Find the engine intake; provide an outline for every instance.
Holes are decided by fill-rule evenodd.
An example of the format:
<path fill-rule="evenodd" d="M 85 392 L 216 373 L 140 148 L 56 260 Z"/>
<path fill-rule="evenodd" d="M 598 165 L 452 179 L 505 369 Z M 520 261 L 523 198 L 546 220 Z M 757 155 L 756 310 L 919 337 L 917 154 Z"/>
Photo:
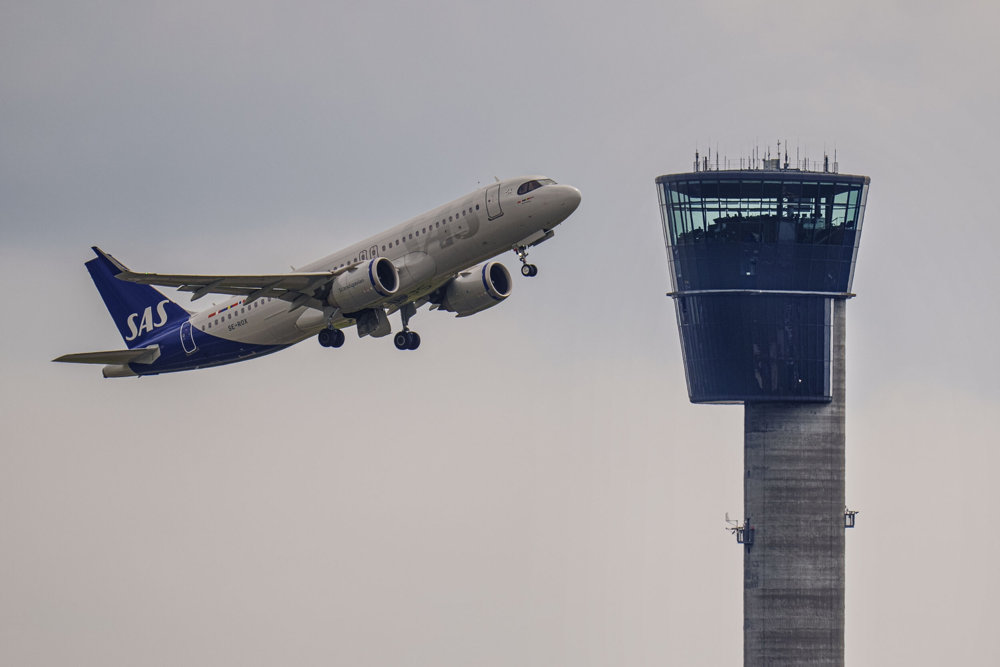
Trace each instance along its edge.
<path fill-rule="evenodd" d="M 505 266 L 499 262 L 489 261 L 461 273 L 444 286 L 441 309 L 455 313 L 458 318 L 474 314 L 498 304 L 510 295 L 512 287 L 511 277 Z"/>
<path fill-rule="evenodd" d="M 396 268 L 390 260 L 384 257 L 378 257 L 366 263 L 362 263 L 338 276 L 333 280 L 328 298 L 328 303 L 339 308 L 346 313 L 361 311 L 391 296 L 397 291 L 399 284 L 399 276 Z"/>

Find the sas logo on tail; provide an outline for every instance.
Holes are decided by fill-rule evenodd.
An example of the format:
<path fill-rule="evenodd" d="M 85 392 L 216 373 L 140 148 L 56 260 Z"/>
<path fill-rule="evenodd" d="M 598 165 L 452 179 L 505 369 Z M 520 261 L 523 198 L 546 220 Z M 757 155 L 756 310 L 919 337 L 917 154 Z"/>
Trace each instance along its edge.
<path fill-rule="evenodd" d="M 154 322 L 153 317 L 152 306 L 146 307 L 142 315 L 141 321 L 136 322 L 139 318 L 139 313 L 134 313 L 129 315 L 126 322 L 130 333 L 124 340 L 131 341 L 135 339 L 139 336 L 152 331 L 165 325 L 168 319 L 165 310 L 165 305 L 170 301 L 165 299 L 156 304 L 156 314 L 160 321 Z"/>

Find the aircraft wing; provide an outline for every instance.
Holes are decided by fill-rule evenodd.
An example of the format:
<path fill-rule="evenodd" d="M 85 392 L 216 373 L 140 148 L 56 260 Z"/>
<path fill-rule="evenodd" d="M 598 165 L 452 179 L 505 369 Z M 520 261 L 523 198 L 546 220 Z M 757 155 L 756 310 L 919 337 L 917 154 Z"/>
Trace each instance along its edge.
<path fill-rule="evenodd" d="M 278 298 L 289 302 L 293 307 L 306 306 L 321 309 L 326 305 L 318 296 L 317 291 L 337 276 L 356 267 L 360 263 L 354 263 L 332 271 L 314 272 L 295 272 L 279 274 L 241 275 L 210 275 L 164 274 L 136 272 L 129 269 L 109 254 L 94 246 L 94 251 L 108 259 L 118 271 L 116 278 L 135 283 L 176 288 L 181 291 L 193 293 L 192 302 L 207 294 L 246 295 L 248 303 L 263 297 Z"/>
<path fill-rule="evenodd" d="M 118 350 L 68 354 L 64 355 L 52 360 L 56 362 L 103 364 L 152 363 L 160 356 L 160 350 L 158 344 L 147 347 L 127 350 Z"/>
<path fill-rule="evenodd" d="M 181 291 L 193 292 L 192 301 L 208 294 L 246 295 L 248 303 L 263 297 L 278 298 L 289 302 L 295 306 L 308 306 L 321 309 L 326 305 L 317 295 L 317 291 L 340 274 L 352 267 L 345 267 L 335 271 L 313 272 L 297 272 L 281 274 L 241 275 L 196 275 L 143 273 L 126 270 L 116 275 L 119 279 L 136 283 L 177 288 Z"/>

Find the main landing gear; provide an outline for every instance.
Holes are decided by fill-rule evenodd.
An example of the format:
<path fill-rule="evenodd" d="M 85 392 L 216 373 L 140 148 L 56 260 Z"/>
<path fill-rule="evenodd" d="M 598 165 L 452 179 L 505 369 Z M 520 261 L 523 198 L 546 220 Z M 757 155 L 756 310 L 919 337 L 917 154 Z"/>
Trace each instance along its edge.
<path fill-rule="evenodd" d="M 402 350 L 416 350 L 420 344 L 420 336 L 416 332 L 408 331 L 400 331 L 394 335 L 394 343 L 397 349 Z"/>
<path fill-rule="evenodd" d="M 416 306 L 412 303 L 408 303 L 400 308 L 400 312 L 403 326 L 402 330 L 394 335 L 394 345 L 399 350 L 415 350 L 419 347 L 421 339 L 418 333 L 409 330 L 408 326 L 409 320 L 416 314 Z"/>
<path fill-rule="evenodd" d="M 326 328 L 320 331 L 318 335 L 318 342 L 323 347 L 339 348 L 345 343 L 345 335 L 342 330 Z"/>
<path fill-rule="evenodd" d="M 536 276 L 538 272 L 538 267 L 527 262 L 527 247 L 523 246 L 515 246 L 514 250 L 522 264 L 521 272 L 524 277 L 532 277 Z"/>

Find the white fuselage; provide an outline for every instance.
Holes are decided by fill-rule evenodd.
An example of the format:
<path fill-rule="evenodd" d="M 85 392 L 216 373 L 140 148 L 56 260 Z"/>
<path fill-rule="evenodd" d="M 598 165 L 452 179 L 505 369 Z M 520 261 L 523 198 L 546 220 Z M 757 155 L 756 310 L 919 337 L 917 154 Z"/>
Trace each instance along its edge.
<path fill-rule="evenodd" d="M 564 220 L 579 204 L 580 194 L 573 186 L 548 184 L 521 195 L 517 194 L 518 187 L 527 181 L 545 178 L 536 176 L 509 179 L 484 187 L 335 253 L 298 268 L 303 272 L 330 271 L 378 257 L 385 257 L 395 265 L 399 274 L 399 289 L 380 305 L 392 311 L 407 303 L 420 304 L 422 299 L 460 272 L 517 246 L 529 245 Z M 310 337 L 329 325 L 339 329 L 350 326 L 354 321 L 337 313 L 332 322 L 325 312 L 312 308 L 290 308 L 288 301 L 263 297 L 246 304 L 244 296 L 233 299 L 194 314 L 190 320 L 194 328 L 212 336 L 236 342 L 257 345 L 289 345 Z"/>

